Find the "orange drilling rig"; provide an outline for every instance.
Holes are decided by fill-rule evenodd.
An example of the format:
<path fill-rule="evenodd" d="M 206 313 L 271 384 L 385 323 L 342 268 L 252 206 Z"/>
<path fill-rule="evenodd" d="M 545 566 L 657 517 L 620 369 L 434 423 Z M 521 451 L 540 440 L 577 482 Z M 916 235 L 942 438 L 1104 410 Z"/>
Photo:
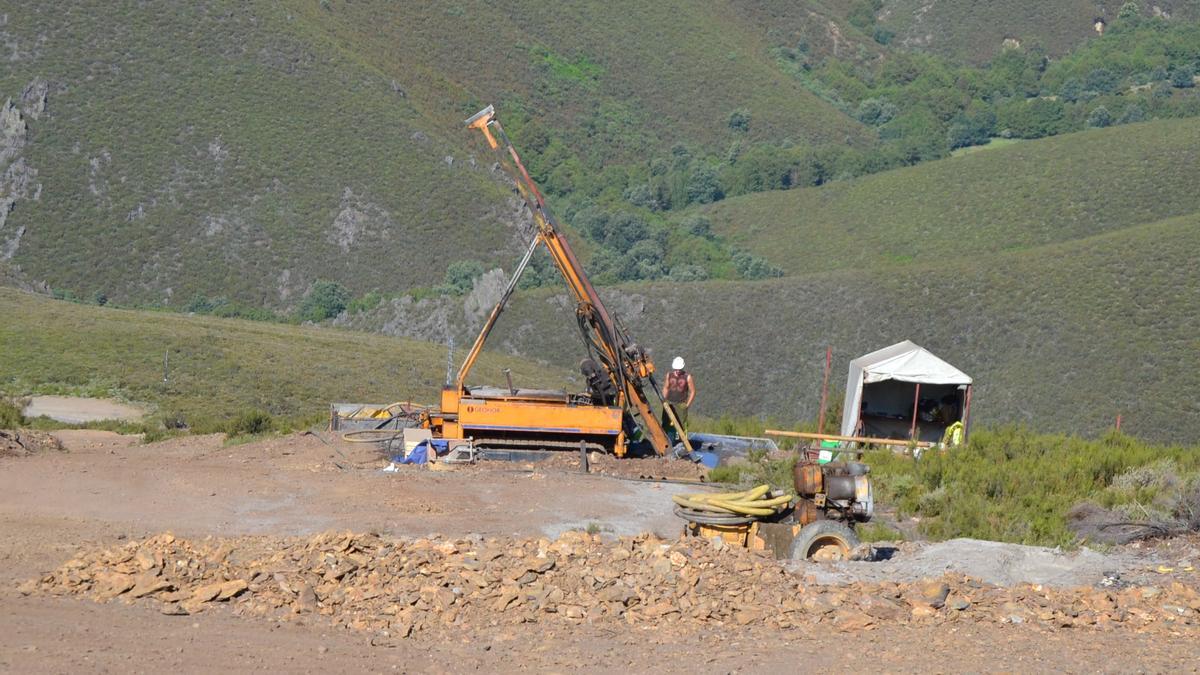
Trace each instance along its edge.
<path fill-rule="evenodd" d="M 691 445 L 654 379 L 655 368 L 647 352 L 632 340 L 617 318 L 607 310 L 570 247 L 542 195 L 496 117 L 491 105 L 465 121 L 468 128 L 479 130 L 515 182 L 536 224 L 536 234 L 510 279 L 499 302 L 494 307 L 452 383 L 442 389 L 439 408 L 423 413 L 421 425 L 441 439 L 472 439 L 476 447 L 486 449 L 596 449 L 624 456 L 639 436 L 660 456 L 673 449 L 671 438 L 651 406 L 652 395 L 674 425 L 687 452 Z M 544 244 L 576 304 L 576 319 L 588 353 L 579 366 L 588 386 L 585 393 L 514 388 L 510 377 L 506 387 L 468 386 L 466 380 L 487 339 L 538 247 Z"/>

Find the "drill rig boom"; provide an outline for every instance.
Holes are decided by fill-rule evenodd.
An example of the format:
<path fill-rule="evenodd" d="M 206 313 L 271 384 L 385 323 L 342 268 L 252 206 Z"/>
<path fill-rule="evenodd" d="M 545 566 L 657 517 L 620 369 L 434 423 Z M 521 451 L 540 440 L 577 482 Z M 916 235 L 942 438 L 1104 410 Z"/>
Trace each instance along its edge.
<path fill-rule="evenodd" d="M 431 414 L 429 425 L 446 438 L 497 434 L 519 446 L 546 440 L 548 445 L 563 445 L 571 434 L 595 440 L 604 439 L 618 456 L 625 455 L 625 420 L 635 421 L 656 453 L 663 456 L 671 447 L 670 439 L 651 408 L 649 395 L 655 395 L 662 404 L 662 395 L 654 379 L 654 366 L 646 351 L 634 342 L 616 318 L 608 312 L 502 127 L 491 105 L 465 121 L 468 127 L 482 132 L 490 148 L 500 153 L 501 164 L 508 171 L 531 212 L 538 231 L 512 277 L 501 298 L 489 316 L 457 374 L 456 380 L 443 390 L 441 410 Z M 466 387 L 466 380 L 490 333 L 538 246 L 544 245 L 567 286 L 576 305 L 576 319 L 589 355 L 579 366 L 588 383 L 588 396 L 581 398 L 539 392 L 527 395 L 509 386 L 507 391 Z M 690 449 L 685 433 L 680 434 L 685 446 Z M 673 410 L 666 406 L 667 414 L 674 420 Z"/>

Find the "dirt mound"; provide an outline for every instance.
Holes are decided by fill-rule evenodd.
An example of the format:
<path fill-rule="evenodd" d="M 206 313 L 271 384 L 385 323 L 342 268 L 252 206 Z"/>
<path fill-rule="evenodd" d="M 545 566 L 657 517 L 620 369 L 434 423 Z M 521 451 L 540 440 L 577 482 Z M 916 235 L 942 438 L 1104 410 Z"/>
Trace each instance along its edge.
<path fill-rule="evenodd" d="M 1130 626 L 1142 631 L 1200 632 L 1200 592 L 1178 581 L 1162 588 L 1061 590 L 1028 585 L 1002 589 L 958 574 L 911 583 L 857 583 L 834 587 L 812 585 L 777 562 L 750 551 L 696 538 L 669 543 L 647 534 L 608 542 L 581 532 L 568 532 L 556 539 L 386 539 L 374 534 L 328 533 L 307 539 L 276 540 L 255 538 L 193 542 L 165 534 L 112 549 L 86 552 L 49 574 L 21 585 L 22 594 L 84 595 L 100 601 L 145 599 L 158 604 L 164 614 L 191 614 L 228 604 L 235 614 L 287 620 L 313 614 L 327 617 L 335 625 L 372 632 L 381 643 L 427 632 L 530 623 L 613 625 L 671 625 L 674 631 L 726 625 L 788 628 L 819 623 L 843 630 L 858 630 L 884 624 L 933 624 L 963 621 L 1037 623 L 1053 628 Z"/>
<path fill-rule="evenodd" d="M 39 453 L 65 450 L 62 445 L 55 437 L 49 434 L 37 431 L 27 430 L 0 430 L 0 457 L 23 457 Z"/>

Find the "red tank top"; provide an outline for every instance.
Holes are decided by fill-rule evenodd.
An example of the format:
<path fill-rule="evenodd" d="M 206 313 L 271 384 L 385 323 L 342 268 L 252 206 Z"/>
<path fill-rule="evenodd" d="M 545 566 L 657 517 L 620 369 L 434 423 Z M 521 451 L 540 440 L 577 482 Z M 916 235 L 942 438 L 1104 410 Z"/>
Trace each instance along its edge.
<path fill-rule="evenodd" d="M 667 374 L 667 379 L 665 396 L 668 402 L 675 403 L 681 403 L 686 402 L 688 395 L 688 373 L 683 370 L 672 370 Z"/>

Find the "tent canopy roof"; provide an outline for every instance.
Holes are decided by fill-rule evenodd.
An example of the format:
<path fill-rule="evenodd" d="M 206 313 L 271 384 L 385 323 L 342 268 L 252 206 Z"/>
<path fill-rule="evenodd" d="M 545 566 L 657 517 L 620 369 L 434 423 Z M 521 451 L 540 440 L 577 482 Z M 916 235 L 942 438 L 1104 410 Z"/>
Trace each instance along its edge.
<path fill-rule="evenodd" d="M 964 385 L 972 384 L 972 378 L 927 350 L 907 340 L 852 360 L 850 368 L 852 377 L 856 369 L 862 373 L 862 381 L 867 384 L 887 380 L 895 380 L 914 383 Z"/>
<path fill-rule="evenodd" d="M 852 436 L 859 421 L 863 385 L 890 380 L 923 384 L 954 385 L 971 385 L 973 381 L 971 377 L 914 343 L 906 340 L 855 359 L 850 362 L 843 413 L 842 435 Z"/>

